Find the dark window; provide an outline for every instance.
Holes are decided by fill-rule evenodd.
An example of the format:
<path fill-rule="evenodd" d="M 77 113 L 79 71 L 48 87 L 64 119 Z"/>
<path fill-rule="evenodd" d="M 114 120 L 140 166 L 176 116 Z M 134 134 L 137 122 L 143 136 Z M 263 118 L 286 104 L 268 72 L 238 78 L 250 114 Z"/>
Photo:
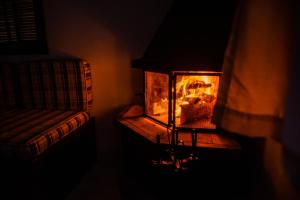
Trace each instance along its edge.
<path fill-rule="evenodd" d="M 40 54 L 47 53 L 47 49 L 45 33 L 44 29 L 43 16 L 43 9 L 41 0 L 0 0 L 0 54 Z"/>

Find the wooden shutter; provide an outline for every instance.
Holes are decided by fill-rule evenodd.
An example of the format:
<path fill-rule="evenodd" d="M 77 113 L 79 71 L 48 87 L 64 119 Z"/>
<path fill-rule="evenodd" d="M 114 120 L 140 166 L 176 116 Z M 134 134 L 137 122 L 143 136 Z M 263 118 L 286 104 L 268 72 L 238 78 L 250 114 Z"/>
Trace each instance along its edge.
<path fill-rule="evenodd" d="M 0 54 L 18 54 L 45 53 L 47 52 L 43 22 L 43 16 L 42 9 L 41 0 L 0 0 Z"/>

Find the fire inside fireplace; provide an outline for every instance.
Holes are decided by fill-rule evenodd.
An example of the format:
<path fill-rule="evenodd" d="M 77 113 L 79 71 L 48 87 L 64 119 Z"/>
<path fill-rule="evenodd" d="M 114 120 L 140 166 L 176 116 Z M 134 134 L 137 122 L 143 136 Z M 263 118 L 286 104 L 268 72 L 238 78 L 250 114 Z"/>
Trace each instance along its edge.
<path fill-rule="evenodd" d="M 215 129 L 215 125 L 211 121 L 212 115 L 218 92 L 219 84 L 220 72 L 216 72 L 174 71 L 167 73 L 145 71 L 145 115 L 159 122 L 168 126 L 172 126 L 179 129 Z"/>

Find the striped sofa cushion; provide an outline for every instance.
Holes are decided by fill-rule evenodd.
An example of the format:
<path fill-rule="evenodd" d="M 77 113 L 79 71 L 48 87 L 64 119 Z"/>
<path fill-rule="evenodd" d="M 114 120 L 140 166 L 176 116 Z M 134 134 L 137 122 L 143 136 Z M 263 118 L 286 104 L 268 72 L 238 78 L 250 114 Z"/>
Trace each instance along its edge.
<path fill-rule="evenodd" d="M 0 105 L 14 104 L 19 108 L 49 109 L 70 110 L 82 110 L 87 111 L 91 109 L 92 101 L 92 88 L 91 69 L 89 64 L 81 60 L 50 60 L 46 61 L 36 61 L 15 63 L 1 64 L 0 69 L 3 74 L 0 78 L 1 83 L 0 86 L 0 92 L 7 95 L 0 99 Z"/>
<path fill-rule="evenodd" d="M 29 109 L 19 110 L 13 109 L 15 110 L 3 111 L 0 112 L 0 152 L 2 157 L 9 157 L 13 155 L 24 158 L 36 156 L 47 150 L 51 146 L 81 126 L 89 120 L 89 114 L 86 112 L 51 110 L 43 110 Z"/>

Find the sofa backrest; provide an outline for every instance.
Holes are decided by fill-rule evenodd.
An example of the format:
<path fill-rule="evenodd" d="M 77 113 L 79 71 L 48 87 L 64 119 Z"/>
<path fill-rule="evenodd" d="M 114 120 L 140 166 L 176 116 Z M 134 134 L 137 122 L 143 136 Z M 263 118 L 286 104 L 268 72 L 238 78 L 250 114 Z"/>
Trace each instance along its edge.
<path fill-rule="evenodd" d="M 14 73 L 12 69 L 9 64 L 2 64 L 0 67 L 0 108 L 13 108 L 17 106 L 15 94 L 14 74 Z"/>
<path fill-rule="evenodd" d="M 84 61 L 77 59 L 72 59 L 68 60 L 50 60 L 18 62 L 0 63 L 0 107 L 11 108 L 15 107 L 18 108 L 53 109 L 66 110 L 83 110 L 88 111 L 91 109 L 92 101 L 92 88 L 91 69 L 89 64 Z"/>

